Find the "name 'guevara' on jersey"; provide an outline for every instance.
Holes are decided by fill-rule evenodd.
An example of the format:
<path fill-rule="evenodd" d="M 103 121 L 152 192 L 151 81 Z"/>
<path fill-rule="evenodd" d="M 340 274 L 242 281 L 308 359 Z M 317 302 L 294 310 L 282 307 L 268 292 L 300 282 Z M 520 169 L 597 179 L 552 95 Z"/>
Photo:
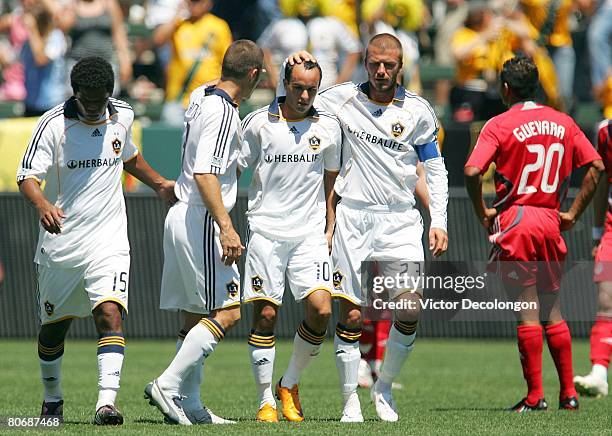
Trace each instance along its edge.
<path fill-rule="evenodd" d="M 418 160 L 424 163 L 430 198 L 431 227 L 446 229 L 448 193 L 447 172 L 440 154 L 437 139 L 438 126 L 436 117 L 430 105 L 422 98 L 398 86 L 392 104 L 377 103 L 368 98 L 369 83 L 358 85 L 349 82 L 333 86 L 320 92 L 315 100 L 315 104 L 338 117 L 344 134 L 342 153 L 342 167 L 334 189 L 341 198 L 366 205 L 383 205 L 387 206 L 415 204 L 414 192 L 418 178 L 416 171 Z"/>
<path fill-rule="evenodd" d="M 288 120 L 283 117 L 279 107 L 280 97 L 269 105 L 250 114 L 243 120 L 243 142 L 238 163 L 240 168 L 253 167 L 253 178 L 249 189 L 248 222 L 251 230 L 277 238 L 288 239 L 301 238 L 313 234 L 323 235 L 325 226 L 326 208 L 324 192 L 324 171 L 339 171 L 342 132 L 337 118 L 326 112 L 312 108 L 305 118 L 297 120 Z"/>
<path fill-rule="evenodd" d="M 41 227 L 34 261 L 43 266 L 75 267 L 90 261 L 96 257 L 129 250 L 126 213 L 121 181 L 123 163 L 135 157 L 138 151 L 132 139 L 131 130 L 134 117 L 133 110 L 126 102 L 110 98 L 105 115 L 99 122 L 91 123 L 79 120 L 75 99 L 72 98 L 46 112 L 38 122 L 17 173 L 17 182 L 33 177 L 40 182 L 45 181 L 44 194 L 48 201 L 63 210 L 65 215 L 60 234 L 51 234 Z"/>

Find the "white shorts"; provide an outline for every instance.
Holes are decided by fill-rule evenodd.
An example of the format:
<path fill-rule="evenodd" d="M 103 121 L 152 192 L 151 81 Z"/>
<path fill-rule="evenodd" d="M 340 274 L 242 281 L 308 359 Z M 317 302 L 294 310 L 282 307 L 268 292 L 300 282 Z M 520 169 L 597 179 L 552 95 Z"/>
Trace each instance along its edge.
<path fill-rule="evenodd" d="M 245 265 L 245 277 L 243 302 L 249 302 L 257 300 L 265 300 L 270 301 L 277 305 L 281 305 L 285 288 L 285 274 L 289 282 L 292 293 L 297 302 L 304 299 L 317 290 L 323 290 L 331 293 L 332 287 L 331 275 L 332 271 L 327 242 L 324 235 L 316 236 L 297 241 L 273 239 L 258 233 L 254 232 L 250 234 Z"/>
<path fill-rule="evenodd" d="M 213 310 L 240 304 L 240 276 L 236 265 L 227 266 L 221 260 L 222 250 L 219 238 L 219 229 L 212 216 L 204 206 L 193 205 L 178 201 L 169 211 L 165 221 L 163 242 L 164 254 L 164 263 L 161 287 L 160 308 L 170 310 L 182 310 L 194 313 L 206 314 Z"/>
<path fill-rule="evenodd" d="M 47 267 L 42 265 L 37 265 L 38 281 L 38 292 L 39 320 L 41 324 L 46 324 L 60 321 L 71 318 L 80 318 L 90 316 L 92 312 L 99 304 L 109 301 L 117 302 L 127 313 L 130 260 L 130 252 L 120 252 L 103 258 L 91 261 L 86 264 L 72 268 Z"/>
<path fill-rule="evenodd" d="M 396 208 L 383 206 L 376 210 L 352 207 L 344 200 L 337 205 L 336 220 L 332 249 L 334 297 L 344 298 L 357 305 L 364 305 L 366 296 L 362 294 L 362 261 L 387 260 L 422 262 L 424 258 L 422 242 L 423 230 L 422 218 L 418 210 L 411 208 Z M 404 263 L 384 263 L 390 271 L 380 271 L 384 276 L 404 269 Z M 408 289 L 404 288 L 389 289 L 391 300 Z"/>

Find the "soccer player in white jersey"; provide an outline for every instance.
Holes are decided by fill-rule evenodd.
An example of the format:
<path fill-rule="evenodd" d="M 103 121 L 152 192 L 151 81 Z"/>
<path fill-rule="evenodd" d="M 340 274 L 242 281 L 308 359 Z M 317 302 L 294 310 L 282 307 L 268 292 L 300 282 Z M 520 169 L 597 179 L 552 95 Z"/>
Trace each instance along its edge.
<path fill-rule="evenodd" d="M 94 423 L 101 425 L 121 425 L 124 419 L 115 406 L 124 354 L 125 343 L 121 325 L 123 312 L 127 313 L 130 260 L 126 213 L 121 182 L 122 171 L 125 170 L 155 190 L 159 196 L 172 203 L 175 199 L 173 192 L 174 182 L 164 179 L 148 165 L 134 144 L 131 131 L 134 114 L 128 103 L 111 98 L 114 82 L 112 66 L 100 57 L 87 57 L 78 62 L 71 71 L 71 80 L 74 96 L 45 113 L 39 120 L 17 173 L 20 191 L 39 212 L 41 227 L 34 261 L 38 266 L 38 299 L 41 325 L 38 338 L 38 350 L 44 394 L 41 416 L 63 416 L 63 396 L 60 382 L 64 340 L 73 319 L 93 315 L 99 338 L 97 351 L 99 392 Z M 40 186 L 45 181 L 44 193 Z"/>
<path fill-rule="evenodd" d="M 334 182 L 339 171 L 342 134 L 337 118 L 312 106 L 322 77 L 321 67 L 313 61 L 286 67 L 284 74 L 286 97 L 277 99 L 268 106 L 249 114 L 243 121 L 243 144 L 239 161 L 240 169 L 253 168 L 253 177 L 249 192 L 248 220 L 250 232 L 246 258 L 243 302 L 253 302 L 254 315 L 253 328 L 249 337 L 249 353 L 260 400 L 257 420 L 265 422 L 278 422 L 276 405 L 272 392 L 272 376 L 275 357 L 274 327 L 285 289 L 285 276 L 287 276 L 294 298 L 305 303 L 305 319 L 298 328 L 294 340 L 293 352 L 288 368 L 276 386 L 276 393 L 282 404 L 282 413 L 286 420 L 296 422 L 304 421 L 304 417 L 298 395 L 298 386 L 301 374 L 313 358 L 319 354 L 331 313 L 332 271 L 329 251 L 334 221 L 326 222 L 326 201 L 332 206 Z"/>
<path fill-rule="evenodd" d="M 229 216 L 229 212 L 235 204 L 237 191 L 237 161 L 242 134 L 237 106 L 240 101 L 249 97 L 257 84 L 263 68 L 263 52 L 253 41 L 238 40 L 229 47 L 222 62 L 222 77 L 215 87 L 199 87 L 190 95 L 190 103 L 185 116 L 185 128 L 183 136 L 182 171 L 176 183 L 175 192 L 179 200 L 170 210 L 166 219 L 164 233 L 164 265 L 160 303 L 161 309 L 180 310 L 184 313 L 183 342 L 179 339 L 176 356 L 166 370 L 145 388 L 145 395 L 171 423 L 187 425 L 211 422 L 211 418 L 201 405 L 199 397 L 203 360 L 212 353 L 225 334 L 240 319 L 240 277 L 235 263 L 244 248 Z"/>
<path fill-rule="evenodd" d="M 358 343 L 361 332 L 361 306 L 366 301 L 361 292 L 361 262 L 367 260 L 388 260 L 423 261 L 424 255 L 421 239 L 423 230 L 420 213 L 415 209 L 416 165 L 421 160 L 425 169 L 431 219 L 429 234 L 429 248 L 435 257 L 447 250 L 447 217 L 448 189 L 447 172 L 437 144 L 438 122 L 431 107 L 426 101 L 396 83 L 402 67 L 402 46 L 397 38 L 389 34 L 378 34 L 371 39 L 366 50 L 365 66 L 369 81 L 359 85 L 348 82 L 320 91 L 315 104 L 337 116 L 344 131 L 343 162 L 334 190 L 341 198 L 336 210 L 336 223 L 333 241 L 333 251 L 335 296 L 340 298 L 340 320 L 336 328 L 335 345 L 336 359 L 345 405 L 341 421 L 359 421 L 363 419 L 356 391 L 360 356 Z M 396 421 L 398 416 L 391 392 L 392 383 L 413 349 L 419 313 L 419 304 L 411 304 L 415 309 L 396 310 L 379 378 L 372 388 L 371 395 L 379 418 L 385 421 Z M 395 301 L 417 301 L 421 298 L 419 289 L 394 289 L 391 296 Z M 287 59 L 289 63 L 314 60 L 307 52 L 298 52 Z"/>

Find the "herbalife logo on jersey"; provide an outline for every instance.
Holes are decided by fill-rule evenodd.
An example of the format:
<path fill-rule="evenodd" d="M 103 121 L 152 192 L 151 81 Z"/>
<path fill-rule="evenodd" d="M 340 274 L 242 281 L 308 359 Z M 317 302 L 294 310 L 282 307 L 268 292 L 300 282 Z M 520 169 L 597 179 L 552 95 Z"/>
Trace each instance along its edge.
<path fill-rule="evenodd" d="M 299 154 L 269 154 L 265 155 L 264 160 L 267 163 L 309 163 L 318 161 L 319 154 L 314 154 L 310 153 L 306 154 Z"/>
<path fill-rule="evenodd" d="M 91 137 L 101 137 L 103 136 L 99 129 L 97 128 L 92 132 Z"/>
<path fill-rule="evenodd" d="M 103 167 L 110 167 L 117 166 L 121 162 L 121 158 L 117 157 L 117 158 L 94 159 L 78 160 L 70 160 L 66 163 L 66 167 L 70 169 L 92 168 Z"/>

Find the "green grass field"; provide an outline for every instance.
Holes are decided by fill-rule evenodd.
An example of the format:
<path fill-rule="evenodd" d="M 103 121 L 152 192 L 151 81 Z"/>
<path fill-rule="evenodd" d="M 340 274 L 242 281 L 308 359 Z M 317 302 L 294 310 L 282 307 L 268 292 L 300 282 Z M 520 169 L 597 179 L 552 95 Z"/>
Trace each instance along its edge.
<path fill-rule="evenodd" d="M 378 422 L 367 391 L 360 391 L 365 424 L 340 424 L 341 401 L 332 347 L 327 342 L 318 359 L 305 371 L 300 387 L 301 398 L 306 418 L 304 423 L 259 424 L 254 421 L 258 405 L 245 342 L 227 342 L 220 345 L 213 356 L 207 360 L 202 395 L 204 402 L 219 415 L 240 421 L 237 425 L 219 426 L 175 427 L 163 424 L 162 415 L 144 400 L 142 394 L 145 384 L 161 372 L 173 356 L 174 344 L 170 341 L 128 341 L 118 405 L 127 420 L 120 431 L 135 434 L 173 433 L 190 434 L 204 432 L 230 434 L 251 434 L 257 432 L 287 433 L 301 431 L 311 434 L 377 433 L 382 434 L 612 434 L 612 397 L 598 400 L 582 398 L 580 412 L 557 411 L 558 383 L 552 362 L 545 348 L 544 365 L 544 381 L 551 412 L 517 415 L 502 410 L 522 398 L 524 386 L 515 343 L 511 341 L 450 340 L 419 340 L 414 353 L 400 376 L 404 389 L 394 391 L 400 414 L 400 421 L 393 424 Z M 59 432 L 76 434 L 115 433 L 117 429 L 97 428 L 91 425 L 97 393 L 96 341 L 67 341 L 63 370 L 64 410 L 66 423 Z M 2 340 L 0 344 L 0 417 L 17 416 L 36 416 L 40 409 L 42 390 L 39 379 L 35 341 L 10 341 Z M 588 341 L 576 341 L 574 347 L 575 373 L 589 372 Z M 278 341 L 275 380 L 281 375 L 289 359 L 291 343 Z M 0 427 L 0 434 L 8 429 Z"/>

